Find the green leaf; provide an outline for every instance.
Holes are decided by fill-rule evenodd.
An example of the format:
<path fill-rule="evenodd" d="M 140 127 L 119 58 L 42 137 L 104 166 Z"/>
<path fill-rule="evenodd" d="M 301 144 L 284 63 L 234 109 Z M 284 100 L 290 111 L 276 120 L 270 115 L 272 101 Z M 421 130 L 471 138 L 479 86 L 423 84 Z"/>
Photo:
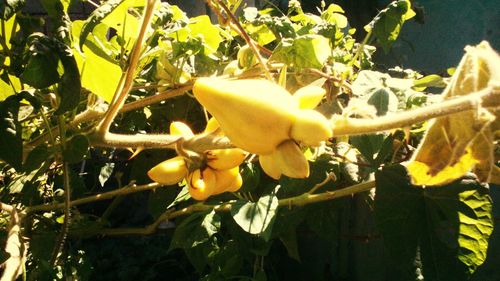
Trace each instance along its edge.
<path fill-rule="evenodd" d="M 252 163 L 247 163 L 242 166 L 241 173 L 243 181 L 242 187 L 240 188 L 239 192 L 251 192 L 255 190 L 259 185 L 261 174 L 260 170 L 258 166 Z"/>
<path fill-rule="evenodd" d="M 181 191 L 177 194 L 175 198 L 167 207 L 167 209 L 168 209 L 179 204 L 180 203 L 187 201 L 190 199 L 191 199 L 187 185 L 186 185 L 184 180 L 181 184 L 181 186 L 184 185 Z"/>
<path fill-rule="evenodd" d="M 5 100 L 7 97 L 12 95 L 16 93 L 16 90 L 20 90 L 21 88 L 21 83 L 18 77 L 10 75 L 6 75 L 6 82 L 3 78 L 5 77 L 0 77 L 0 101 Z"/>
<path fill-rule="evenodd" d="M 89 150 L 90 144 L 88 138 L 84 135 L 80 134 L 74 136 L 69 140 L 63 153 L 64 160 L 69 163 L 77 163 L 82 161 L 85 157 Z"/>
<path fill-rule="evenodd" d="M 218 232 L 221 226 L 221 217 L 212 210 L 211 212 L 202 212 L 194 214 L 183 220 L 181 224 L 178 225 L 171 241 L 170 250 L 178 248 L 187 249 L 195 247 L 208 241 L 212 236 Z"/>
<path fill-rule="evenodd" d="M 148 205 L 148 209 L 153 218 L 156 219 L 167 210 L 167 207 L 173 202 L 177 195 L 178 189 L 169 187 L 170 188 L 159 188 L 152 191 L 149 196 Z"/>
<path fill-rule="evenodd" d="M 365 30 L 374 34 L 384 50 L 387 54 L 392 44 L 397 38 L 404 22 L 414 16 L 415 14 L 411 8 L 411 4 L 409 0 L 398 0 L 389 4 L 387 8 L 380 11 L 377 15 L 369 24 L 365 26 Z"/>
<path fill-rule="evenodd" d="M 99 26 L 93 31 L 99 34 L 92 33 L 93 37 L 88 39 L 82 47 L 81 51 L 77 50 L 73 52 L 78 66 L 81 77 L 81 85 L 93 93 L 102 98 L 107 102 L 111 102 L 120 79 L 122 71 L 119 65 L 112 58 L 115 46 L 105 40 L 106 29 L 103 24 L 104 29 Z M 72 27 L 74 41 L 77 40 L 79 32 L 82 28 L 83 21 L 74 21 Z M 103 42 L 97 47 L 97 42 Z"/>
<path fill-rule="evenodd" d="M 421 256 L 425 278 L 431 280 L 466 280 L 485 259 L 488 244 L 488 240 L 493 228 L 493 223 L 491 213 L 492 205 L 488 193 L 488 189 L 481 185 L 473 178 L 465 178 L 442 187 L 433 189 L 426 189 L 411 185 L 404 167 L 399 165 L 384 168 L 376 173 L 377 192 L 375 200 L 375 213 L 378 226 L 391 256 L 401 276 L 398 280 L 404 280 L 414 274 L 413 262 L 418 248 Z"/>
<path fill-rule="evenodd" d="M 334 23 L 337 27 L 342 28 L 343 28 L 347 27 L 348 23 L 348 22 L 347 18 L 343 15 L 344 11 L 339 5 L 334 4 L 330 4 L 326 10 L 321 14 L 321 18 L 330 23 Z"/>
<path fill-rule="evenodd" d="M 284 39 L 280 42 L 271 56 L 270 60 L 284 63 L 295 67 L 304 68 L 321 68 L 331 54 L 331 47 L 328 39 L 320 35 L 303 35 L 292 39 L 290 38 Z"/>
<path fill-rule="evenodd" d="M 0 50 L 3 50 L 6 46 L 9 50 L 11 47 L 11 43 L 10 41 L 12 37 L 20 28 L 17 22 L 17 18 L 18 17 L 14 16 L 7 20 L 4 20 L 0 19 L 4 26 L 5 33 L 2 39 L 0 39 L 0 40 L 4 41 L 5 45 L 1 44 L 0 45 Z M 1 1 L 6 1 L 4 0 L 0 0 Z"/>
<path fill-rule="evenodd" d="M 421 78 L 417 80 L 415 80 L 413 86 L 416 87 L 438 87 L 442 88 L 446 86 L 446 84 L 441 76 L 434 74 L 430 75 L 428 75 Z"/>
<path fill-rule="evenodd" d="M 389 87 L 388 82 L 393 80 L 388 74 L 376 71 L 364 70 L 359 72 L 358 76 L 352 85 L 353 93 L 362 99 L 367 101 L 368 104 L 372 105 L 376 108 L 378 117 L 391 112 L 396 112 L 398 109 L 398 98 L 392 89 Z"/>
<path fill-rule="evenodd" d="M 219 29 L 212 24 L 209 16 L 203 15 L 190 19 L 190 24 L 186 27 L 189 37 L 194 38 L 201 38 L 204 44 L 204 54 L 207 55 L 211 54 L 217 51 L 218 47 L 222 40 Z M 179 41 L 183 41 L 180 37 Z"/>
<path fill-rule="evenodd" d="M 25 0 L 0 0 L 0 15 L 1 19 L 5 20 L 9 20 L 12 16 L 14 16 L 16 12 L 23 8 L 25 4 Z"/>
<path fill-rule="evenodd" d="M 289 257 L 290 257 L 300 262 L 300 256 L 298 248 L 297 238 L 297 234 L 295 229 L 285 232 L 279 237 L 281 242 L 282 242 L 286 249 Z"/>
<path fill-rule="evenodd" d="M 46 144 L 41 144 L 33 149 L 28 155 L 24 163 L 23 168 L 24 173 L 28 173 L 40 168 L 42 164 L 51 158 L 52 151 L 50 151 Z"/>
<path fill-rule="evenodd" d="M 80 33 L 79 40 L 80 48 L 82 48 L 85 42 L 87 37 L 93 30 L 97 25 L 101 23 L 103 19 L 113 12 L 122 2 L 121 0 L 110 0 L 101 5 L 96 9 L 92 13 L 83 26 Z"/>
<path fill-rule="evenodd" d="M 61 44 L 59 50 L 59 57 L 64 69 L 64 74 L 62 75 L 58 85 L 58 94 L 60 98 L 59 105 L 54 114 L 62 114 L 66 112 L 74 109 L 79 104 L 80 100 L 81 87 L 81 83 L 79 71 L 77 63 L 70 49 L 67 47 Z"/>
<path fill-rule="evenodd" d="M 385 136 L 382 134 L 369 134 L 371 135 L 366 135 L 352 136 L 349 138 L 352 145 L 358 149 L 358 150 L 364 158 L 375 166 L 374 158 L 376 154 L 380 151 L 384 142 Z"/>
<path fill-rule="evenodd" d="M 398 100 L 394 93 L 390 89 L 386 88 L 380 88 L 371 94 L 370 98 L 367 101 L 368 104 L 372 105 L 376 108 L 377 112 L 377 116 L 381 116 L 385 115 L 389 112 L 396 112 L 398 108 Z"/>
<path fill-rule="evenodd" d="M 22 157 L 23 153 L 22 142 L 22 128 L 18 118 L 19 108 L 20 104 L 18 96 L 10 96 L 0 103 L 0 158 L 19 171 L 22 165 Z"/>
<path fill-rule="evenodd" d="M 378 167 L 386 161 L 391 155 L 392 157 L 393 149 L 393 143 L 394 139 L 392 135 L 388 135 L 384 140 L 383 145 L 382 143 L 381 147 L 376 156 L 374 162 L 376 165 L 376 167 Z"/>
<path fill-rule="evenodd" d="M 52 52 L 52 46 L 47 46 L 49 49 L 42 53 L 43 52 L 32 53 L 24 70 L 20 77 L 22 82 L 39 89 L 47 87 L 54 84 L 59 81 L 59 74 L 57 70 L 58 62 L 59 60 L 56 53 Z"/>
<path fill-rule="evenodd" d="M 251 202 L 244 200 L 239 200 L 232 205 L 231 214 L 233 218 L 240 227 L 247 232 L 253 234 L 258 234 L 262 235 L 270 232 L 278 207 L 278 200 L 276 196 L 272 194 L 263 196 L 256 202 Z"/>

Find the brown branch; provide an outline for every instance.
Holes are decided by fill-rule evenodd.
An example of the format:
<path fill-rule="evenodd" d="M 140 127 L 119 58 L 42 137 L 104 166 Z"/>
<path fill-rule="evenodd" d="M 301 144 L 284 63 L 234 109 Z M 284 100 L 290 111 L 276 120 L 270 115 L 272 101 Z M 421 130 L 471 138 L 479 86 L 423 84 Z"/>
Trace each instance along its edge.
<path fill-rule="evenodd" d="M 156 103 L 163 101 L 167 99 L 179 96 L 192 89 L 192 85 L 187 85 L 179 88 L 171 89 L 167 91 L 162 92 L 152 96 L 149 96 L 139 100 L 125 104 L 120 111 L 120 113 L 128 112 L 134 110 Z"/>
<path fill-rule="evenodd" d="M 71 207 L 103 200 L 107 200 L 120 195 L 125 195 L 138 192 L 156 189 L 163 186 L 157 183 L 151 183 L 144 185 L 134 185 L 126 186 L 122 188 L 111 191 L 98 194 L 70 201 L 69 206 Z M 64 208 L 65 204 L 63 203 L 54 203 L 50 204 L 38 205 L 35 206 L 27 207 L 25 211 L 28 215 L 38 212 L 47 211 L 51 211 Z"/>
<path fill-rule="evenodd" d="M 129 62 L 126 70 L 124 74 L 121 78 L 115 94 L 108 110 L 103 119 L 97 127 L 95 133 L 99 135 L 104 139 L 108 136 L 106 136 L 113 121 L 122 107 L 132 87 L 135 76 L 135 71 L 137 67 L 140 57 L 145 39 L 146 31 L 150 24 L 156 0 L 147 0 L 147 2 L 140 30 L 131 53 Z"/>
<path fill-rule="evenodd" d="M 10 210 L 10 219 L 9 223 L 7 241 L 6 240 L 5 250 L 10 256 L 3 264 L 4 270 L 2 275 L 0 281 L 11 281 L 16 280 L 18 276 L 22 274 L 23 270 L 23 266 L 25 262 L 26 258 L 26 254 L 27 250 L 23 241 L 21 231 L 22 216 L 18 213 L 17 209 L 12 206 L 2 203 L 0 203 L 3 211 L 7 211 Z"/>
<path fill-rule="evenodd" d="M 356 135 L 372 133 L 401 128 L 405 127 L 434 118 L 467 111 L 477 109 L 478 106 L 491 107 L 500 107 L 500 91 L 489 87 L 480 91 L 451 99 L 445 100 L 441 102 L 424 107 L 371 119 L 362 119 L 338 117 L 332 120 L 332 125 L 334 137 L 345 135 Z"/>
<path fill-rule="evenodd" d="M 147 235 L 155 233 L 157 230 L 158 225 L 164 221 L 198 212 L 213 210 L 216 212 L 228 212 L 237 201 L 233 200 L 228 202 L 217 205 L 206 205 L 202 203 L 197 203 L 176 211 L 168 210 L 164 213 L 153 223 L 143 228 L 128 228 L 106 229 L 102 229 L 97 232 L 92 232 L 83 231 L 73 232 L 72 235 L 82 237 L 87 237 L 96 235 L 111 236 L 134 235 Z M 307 193 L 294 197 L 282 199 L 279 200 L 279 206 L 303 206 L 308 204 L 326 201 L 355 194 L 369 190 L 376 186 L 374 181 L 363 183 L 344 188 L 339 190 L 326 192 L 317 194 L 311 194 Z"/>

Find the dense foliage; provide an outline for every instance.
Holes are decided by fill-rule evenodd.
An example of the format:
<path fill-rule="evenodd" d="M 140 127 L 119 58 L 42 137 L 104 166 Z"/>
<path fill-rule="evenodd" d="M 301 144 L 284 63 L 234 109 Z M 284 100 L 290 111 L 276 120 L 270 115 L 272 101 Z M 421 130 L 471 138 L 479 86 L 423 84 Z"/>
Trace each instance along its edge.
<path fill-rule="evenodd" d="M 489 235 L 493 232 L 492 205 L 488 183 L 500 183 L 498 151 L 500 59 L 486 42 L 469 48 L 458 68 L 449 70 L 450 77 L 426 76 L 408 68 L 379 69 L 371 59 L 375 51 L 389 51 L 404 23 L 415 15 L 408 0 L 394 1 L 365 26 L 365 40 L 357 42 L 340 5 L 319 6 L 317 14 L 304 13 L 298 1 L 291 1 L 287 14 L 272 8 L 241 7 L 241 1 L 223 0 L 206 1 L 214 14 L 189 18 L 176 6 L 152 0 L 103 1 L 86 20 L 71 20 L 67 13 L 72 1 L 40 1 L 49 16 L 43 18 L 22 12 L 23 0 L 2 1 L 0 5 L 0 193 L 2 211 L 0 240 L 5 247 L 0 256 L 6 280 L 68 280 L 230 280 L 470 280 L 487 257 Z M 322 87 L 326 93 L 315 110 L 329 119 L 334 137 L 313 145 L 301 143 L 299 150 L 309 165 L 308 178 L 274 177 L 260 167 L 258 155 L 250 154 L 239 167 L 243 185 L 238 191 L 216 194 L 201 202 L 191 198 L 186 181 L 166 186 L 152 182 L 147 173 L 157 164 L 178 154 L 187 160 L 208 150 L 232 147 L 231 138 L 205 132 L 209 116 L 191 91 L 200 76 L 227 79 L 270 79 L 292 94 L 305 86 Z M 176 120 L 188 124 L 196 136 L 176 136 L 169 125 Z M 228 114 L 240 114 L 228 106 Z M 429 92 L 444 91 L 440 97 Z"/>

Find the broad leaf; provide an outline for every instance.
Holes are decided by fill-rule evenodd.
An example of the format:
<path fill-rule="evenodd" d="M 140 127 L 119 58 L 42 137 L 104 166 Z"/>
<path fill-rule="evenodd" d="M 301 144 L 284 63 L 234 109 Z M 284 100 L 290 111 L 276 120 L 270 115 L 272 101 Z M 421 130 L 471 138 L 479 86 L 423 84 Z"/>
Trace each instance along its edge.
<path fill-rule="evenodd" d="M 21 89 L 21 83 L 18 77 L 10 75 L 0 75 L 0 102 L 9 96 L 14 94 Z M 6 81 L 2 78 L 6 77 Z"/>
<path fill-rule="evenodd" d="M 365 26 L 365 30 L 374 34 L 381 45 L 385 52 L 388 52 L 392 44 L 397 38 L 404 22 L 414 16 L 415 12 L 411 8 L 411 4 L 409 0 L 399 0 L 391 2 L 388 7 L 379 12 L 375 18 L 367 25 Z"/>
<path fill-rule="evenodd" d="M 421 78 L 414 81 L 414 86 L 417 87 L 444 87 L 447 85 L 446 84 L 441 76 L 435 74 L 431 74 Z"/>
<path fill-rule="evenodd" d="M 283 39 L 278 45 L 269 60 L 285 63 L 298 68 L 321 68 L 331 54 L 331 47 L 328 39 L 320 35 L 302 35 L 304 36 L 299 36 L 293 39 Z"/>
<path fill-rule="evenodd" d="M 208 241 L 212 236 L 218 232 L 221 226 L 221 217 L 213 211 L 208 213 L 202 212 L 194 214 L 183 220 L 177 227 L 171 241 L 170 250 L 177 248 L 187 249 L 195 247 Z"/>
<path fill-rule="evenodd" d="M 419 185 L 440 185 L 448 183 L 458 178 L 474 168 L 481 181 L 486 182 L 495 182 L 500 181 L 500 169 L 495 165 L 494 150 L 494 132 L 500 123 L 500 112 L 478 106 L 477 110 L 462 113 L 438 118 L 431 122 L 425 136 L 407 167 L 414 184 Z M 461 96 L 482 90 L 498 91 L 500 87 L 500 56 L 491 48 L 487 42 L 483 42 L 475 47 L 467 47 L 466 52 L 453 76 L 450 85 L 444 90 L 443 99 L 451 99 L 457 96 Z"/>
<path fill-rule="evenodd" d="M 56 39 L 48 37 L 42 34 L 38 33 L 30 36 L 29 58 L 28 62 L 23 72 L 20 77 L 22 81 L 36 88 L 45 88 L 59 81 L 58 64 L 59 60 L 56 43 Z"/>
<path fill-rule="evenodd" d="M 160 215 L 166 211 L 168 206 L 174 201 L 177 195 L 178 189 L 176 188 L 166 187 L 168 188 L 158 188 L 154 190 L 149 194 L 148 207 L 149 212 L 154 219 L 157 219 Z"/>
<path fill-rule="evenodd" d="M 464 280 L 480 265 L 485 261 L 488 244 L 488 240 L 493 228 L 493 224 L 491 212 L 492 204 L 487 189 L 472 178 L 463 179 L 437 189 L 427 189 L 411 185 L 404 168 L 398 165 L 384 168 L 376 173 L 377 191 L 375 201 L 375 213 L 378 226 L 399 275 L 399 280 L 407 280 L 414 272 L 414 261 L 419 250 L 422 261 L 425 278 L 432 280 Z"/>
<path fill-rule="evenodd" d="M 363 70 L 358 75 L 356 79 L 352 84 L 352 88 L 354 95 L 360 98 L 376 108 L 378 116 L 385 115 L 388 113 L 397 112 L 399 103 L 398 98 L 392 89 L 388 84 L 389 81 L 394 80 L 388 74 L 369 70 Z"/>
<path fill-rule="evenodd" d="M 23 148 L 22 147 L 22 128 L 18 119 L 19 107 L 20 105 L 18 96 L 11 96 L 0 103 L 0 158 L 15 168 L 16 170 L 20 170 L 22 163 Z"/>
<path fill-rule="evenodd" d="M 71 138 L 67 143 L 66 148 L 63 153 L 64 161 L 71 163 L 76 163 L 80 162 L 84 159 L 86 155 L 89 150 L 89 145 L 90 145 L 89 141 L 85 135 L 76 135 Z"/>
<path fill-rule="evenodd" d="M 52 151 L 50 151 L 46 144 L 41 144 L 33 149 L 28 155 L 23 165 L 23 170 L 25 173 L 29 173 L 35 170 L 40 168 L 42 164 L 49 160 L 50 160 L 51 154 Z"/>
<path fill-rule="evenodd" d="M 278 198 L 272 194 L 263 196 L 256 202 L 251 202 L 244 200 L 239 200 L 235 203 L 233 205 L 231 209 L 231 214 L 238 225 L 247 232 L 253 234 L 263 234 L 268 231 L 274 221 L 278 206 Z"/>
<path fill-rule="evenodd" d="M 80 49 L 85 42 L 87 37 L 93 30 L 97 25 L 101 23 L 103 19 L 113 12 L 120 4 L 123 1 L 119 0 L 110 0 L 105 3 L 97 8 L 85 22 L 80 33 L 79 37 Z"/>
<path fill-rule="evenodd" d="M 6 47 L 10 49 L 11 47 L 11 43 L 10 41 L 12 37 L 19 29 L 19 25 L 17 25 L 16 18 L 15 16 L 14 16 L 7 20 L 4 20 L 0 19 L 2 22 L 4 26 L 5 34 L 3 34 L 3 38 L 1 39 L 0 40 L 3 40 L 5 44 L 5 48 Z M 3 50 L 4 46 L 3 44 L 0 44 L 0 50 Z M 4 0 L 0 0 L 1 1 L 6 1 Z M 20 2 L 22 1 L 17 1 Z"/>
<path fill-rule="evenodd" d="M 352 136 L 349 138 L 351 143 L 354 147 L 358 149 L 362 156 L 368 161 L 374 164 L 374 160 L 376 155 L 381 149 L 384 142 L 385 136 L 384 134 L 369 134 L 371 135 L 366 135 Z"/>
<path fill-rule="evenodd" d="M 212 54 L 217 51 L 218 47 L 222 40 L 219 29 L 211 23 L 210 18 L 206 15 L 203 15 L 190 19 L 190 23 L 185 27 L 169 35 L 180 42 L 186 42 L 190 39 L 198 38 L 203 42 L 204 50 L 204 54 L 208 55 Z"/>
<path fill-rule="evenodd" d="M 107 48 L 99 48 L 89 36 L 89 38 L 82 47 L 82 52 L 74 50 L 74 54 L 79 70 L 81 77 L 81 81 L 82 87 L 89 90 L 106 101 L 111 102 L 120 79 L 122 71 L 119 65 L 110 58 L 113 56 L 115 46 L 105 41 L 102 44 Z M 78 35 L 83 23 L 80 21 L 75 21 L 72 26 L 74 39 L 78 38 Z M 100 42 L 105 34 L 99 26 L 96 31 L 98 33 L 94 39 Z"/>
<path fill-rule="evenodd" d="M 79 71 L 75 58 L 72 53 L 70 49 L 65 46 L 61 44 L 59 47 L 59 57 L 64 69 L 64 74 L 62 75 L 58 85 L 58 94 L 60 98 L 59 105 L 55 113 L 56 114 L 62 114 L 68 111 L 72 110 L 78 105 L 80 101 L 81 83 Z"/>

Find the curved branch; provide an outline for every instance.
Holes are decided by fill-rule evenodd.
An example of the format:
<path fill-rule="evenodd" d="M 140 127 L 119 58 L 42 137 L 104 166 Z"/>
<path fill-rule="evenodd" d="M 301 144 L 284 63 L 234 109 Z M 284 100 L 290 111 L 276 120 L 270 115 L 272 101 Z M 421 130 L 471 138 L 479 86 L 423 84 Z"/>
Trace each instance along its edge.
<path fill-rule="evenodd" d="M 150 24 L 156 0 L 147 0 L 147 2 L 142 22 L 139 33 L 131 53 L 129 62 L 126 71 L 122 76 L 110 106 L 103 119 L 96 129 L 96 134 L 101 135 L 105 139 L 112 122 L 122 107 L 132 87 L 135 76 L 135 71 L 139 61 L 145 39 L 146 31 Z"/>

